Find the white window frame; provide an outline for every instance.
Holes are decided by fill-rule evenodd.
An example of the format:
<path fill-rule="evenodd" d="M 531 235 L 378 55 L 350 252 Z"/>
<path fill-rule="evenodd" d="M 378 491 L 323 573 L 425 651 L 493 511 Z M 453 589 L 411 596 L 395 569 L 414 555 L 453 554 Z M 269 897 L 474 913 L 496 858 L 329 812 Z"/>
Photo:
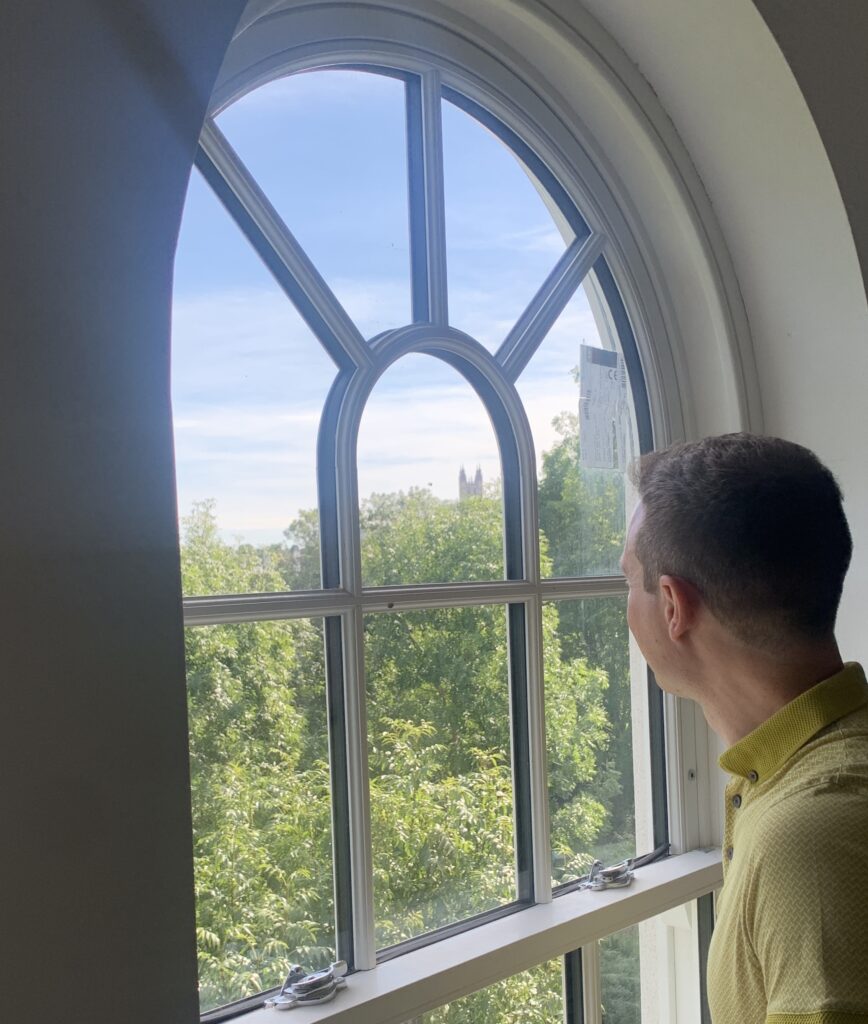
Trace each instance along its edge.
<path fill-rule="evenodd" d="M 333 1003 L 304 1008 L 304 1021 L 342 1024 L 403 1024 L 432 1009 L 579 948 L 590 949 L 603 937 L 694 901 L 720 884 L 720 859 L 718 851 L 694 851 L 644 867 L 630 888 L 597 893 L 583 892 L 572 893 L 487 924 L 352 975 L 347 987 Z M 599 1022 L 599 982 L 593 971 L 592 956 L 584 956 L 582 970 L 592 967 L 583 984 L 587 998 L 584 1014 L 586 1024 Z M 252 1011 L 243 1018 L 257 1024 L 274 1019 L 274 1011 L 264 1008 Z"/>
<path fill-rule="evenodd" d="M 269 244 L 307 299 L 323 311 L 337 346 L 360 367 L 371 361 L 366 343 L 216 128 L 212 117 L 246 91 L 293 71 L 342 63 L 391 66 L 421 76 L 423 117 L 436 121 L 433 98 L 444 83 L 479 103 L 516 132 L 544 161 L 586 218 L 591 235 L 567 252 L 556 272 L 583 275 L 602 254 L 616 279 L 639 350 L 655 442 L 662 445 L 684 434 L 668 320 L 659 303 L 653 274 L 635 242 L 631 226 L 580 137 L 570 132 L 533 84 L 508 70 L 491 50 L 437 22 L 383 3 L 380 11 L 348 4 L 320 7 L 272 4 L 270 14 L 247 25 L 237 36 L 224 63 L 202 139 L 203 151 L 262 229 Z M 632 889 L 604 894 L 573 893 L 551 901 L 540 650 L 528 651 L 528 732 L 531 749 L 531 806 L 535 906 L 377 965 L 371 887 L 353 887 L 354 960 L 360 972 L 334 1005 L 305 1011 L 307 1020 L 404 1020 L 550 958 L 584 946 L 585 997 L 599 990 L 598 961 L 592 951 L 599 938 L 705 895 L 721 885 L 719 852 L 704 850 L 716 839 L 716 816 L 710 809 L 714 783 L 707 729 L 694 706 L 667 696 L 665 703 L 669 831 L 674 857 L 643 869 Z M 353 568 L 338 587 L 316 592 L 186 599 L 185 622 L 189 625 L 318 616 L 341 616 L 349 730 L 345 747 L 349 764 L 353 877 L 371 877 L 364 692 L 354 662 L 364 613 L 391 608 L 425 608 L 522 601 L 530 615 L 538 615 L 543 598 L 595 597 L 625 592 L 621 579 L 540 580 L 538 569 L 535 493 L 523 495 L 524 579 L 497 583 L 367 589 L 361 586 L 357 542 L 347 510 L 355 507 L 354 470 L 347 464 L 353 447 L 345 443 L 338 478 L 352 483 L 340 502 L 345 563 Z M 441 167 L 435 147 L 425 152 L 428 290 L 432 340 L 443 342 L 447 320 Z M 527 433 L 519 447 L 526 473 L 534 477 L 532 441 Z M 594 1020 L 593 997 L 586 999 L 585 1021 Z M 410 329 L 412 345 L 424 340 L 424 329 Z M 557 303 L 556 288 L 548 288 L 545 301 Z M 633 734 L 643 733 L 647 723 L 641 719 Z M 530 323 L 545 302 L 524 317 Z M 670 958 L 669 977 L 678 973 Z"/>

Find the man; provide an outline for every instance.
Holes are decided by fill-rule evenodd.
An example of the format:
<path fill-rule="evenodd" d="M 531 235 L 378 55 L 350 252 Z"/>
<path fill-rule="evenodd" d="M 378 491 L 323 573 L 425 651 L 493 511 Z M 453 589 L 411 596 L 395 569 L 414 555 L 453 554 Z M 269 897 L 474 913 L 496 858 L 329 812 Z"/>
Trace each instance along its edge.
<path fill-rule="evenodd" d="M 732 776 L 726 792 L 723 884 L 708 965 L 708 995 L 714 1024 L 868 1024 L 868 689 L 861 666 L 842 663 L 833 629 L 852 546 L 838 486 L 830 472 L 804 447 L 779 439 L 732 433 L 646 455 L 635 472 L 640 501 L 630 526 L 622 565 L 629 584 L 628 623 L 661 688 L 698 701 L 709 724 L 729 747 L 719 761 Z"/>

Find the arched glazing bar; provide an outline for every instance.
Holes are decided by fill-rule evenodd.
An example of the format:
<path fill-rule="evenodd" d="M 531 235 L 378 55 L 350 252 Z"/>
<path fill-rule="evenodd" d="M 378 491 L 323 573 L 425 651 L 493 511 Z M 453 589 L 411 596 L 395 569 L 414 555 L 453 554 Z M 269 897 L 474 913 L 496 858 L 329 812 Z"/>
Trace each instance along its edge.
<path fill-rule="evenodd" d="M 370 343 L 371 364 L 357 369 L 344 384 L 344 373 L 338 377 L 326 402 L 320 433 L 320 453 L 327 458 L 324 439 L 334 428 L 335 464 L 326 471 L 335 478 L 336 505 L 340 518 L 335 535 L 329 525 L 328 536 L 338 536 L 341 573 L 325 585 L 339 586 L 353 594 L 361 594 L 362 587 L 355 515 L 357 504 L 355 461 L 355 443 L 365 404 L 378 378 L 398 359 L 413 352 L 432 355 L 448 363 L 468 381 L 483 403 L 491 419 L 500 450 L 504 487 L 506 580 L 536 580 L 538 573 L 538 537 L 536 531 L 535 462 L 531 431 L 519 395 L 492 356 L 481 344 L 459 330 L 420 323 L 382 334 Z M 321 487 L 330 485 L 320 476 Z"/>
<path fill-rule="evenodd" d="M 492 421 L 500 453 L 503 489 L 505 576 L 511 582 L 537 581 L 539 568 L 535 460 L 530 427 L 517 392 L 490 355 L 478 342 L 458 330 L 423 324 L 388 332 L 371 342 L 372 365 L 338 376 L 326 403 L 317 444 L 324 587 L 338 587 L 354 596 L 357 605 L 342 616 L 328 618 L 326 632 L 330 707 L 345 709 L 343 720 L 336 723 L 335 742 L 346 744 L 333 760 L 334 770 L 347 772 L 346 779 L 334 778 L 334 789 L 351 794 L 344 807 L 334 806 L 335 869 L 354 880 L 349 892 L 336 888 L 338 932 L 359 963 L 371 955 L 374 931 L 370 855 L 371 848 L 362 650 L 363 595 L 358 514 L 357 438 L 365 405 L 376 383 L 388 367 L 410 352 L 435 356 L 454 368 L 472 386 Z M 541 603 L 532 597 L 507 602 L 512 766 L 515 827 L 516 903 L 529 904 L 546 892 L 549 865 L 547 800 L 544 774 L 530 768 L 545 761 L 531 745 L 543 744 L 540 647 Z"/>

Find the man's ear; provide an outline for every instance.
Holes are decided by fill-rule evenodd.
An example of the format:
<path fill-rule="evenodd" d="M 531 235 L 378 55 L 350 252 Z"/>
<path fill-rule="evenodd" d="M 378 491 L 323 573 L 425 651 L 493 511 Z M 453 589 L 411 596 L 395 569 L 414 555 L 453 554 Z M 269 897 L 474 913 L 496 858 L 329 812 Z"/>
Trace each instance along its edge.
<path fill-rule="evenodd" d="M 684 638 L 688 631 L 695 625 L 701 601 L 699 592 L 693 584 L 681 577 L 670 575 L 662 575 L 659 580 L 659 585 L 663 611 L 670 640 L 677 641 Z"/>

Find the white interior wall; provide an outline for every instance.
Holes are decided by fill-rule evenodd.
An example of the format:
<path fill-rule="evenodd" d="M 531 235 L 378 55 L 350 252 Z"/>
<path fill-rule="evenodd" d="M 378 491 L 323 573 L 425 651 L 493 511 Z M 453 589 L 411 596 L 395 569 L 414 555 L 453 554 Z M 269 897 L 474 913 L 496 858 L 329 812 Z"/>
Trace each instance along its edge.
<path fill-rule="evenodd" d="M 723 231 L 744 300 L 753 343 L 765 432 L 793 439 L 814 449 L 839 477 L 856 546 L 839 619 L 839 635 L 844 657 L 868 660 L 868 639 L 863 624 L 868 595 L 868 476 L 865 472 L 864 438 L 868 437 L 868 410 L 863 395 L 868 376 L 868 304 L 853 234 L 868 254 L 868 208 L 860 182 L 868 152 L 864 122 L 868 96 L 864 41 L 868 36 L 868 6 L 860 2 L 797 4 L 758 0 L 757 5 L 779 36 L 780 47 L 752 3 L 708 0 L 662 0 L 640 5 L 628 0 L 585 0 L 585 4 L 624 48 L 658 96 L 694 162 Z M 821 134 L 834 146 L 835 172 Z M 711 376 L 701 384 L 702 390 L 715 386 Z"/>
<path fill-rule="evenodd" d="M 780 1 L 657 0 L 639 5 L 633 0 L 549 0 L 544 5 L 531 0 L 442 0 L 495 31 L 499 40 L 515 49 L 516 61 L 538 70 L 562 110 L 600 143 L 595 156 L 619 194 L 638 206 L 643 232 L 638 246 L 661 271 L 660 290 L 668 307 L 688 437 L 748 427 L 808 444 L 833 469 L 842 484 L 856 549 L 842 604 L 838 632 L 845 657 L 868 660 L 868 640 L 861 626 L 868 592 L 868 476 L 863 470 L 862 438 L 868 436 L 868 414 L 860 396 L 868 374 L 868 306 L 859 255 L 868 273 L 868 204 L 861 181 L 868 152 L 868 134 L 861 128 L 868 105 L 868 84 L 862 43 L 868 34 L 868 6 L 858 0 L 794 5 Z M 734 313 L 735 323 L 724 324 L 717 313 L 722 293 Z M 717 278 L 697 270 L 703 261 L 717 265 Z M 418 0 L 410 6 L 428 9 L 437 6 Z"/>
<path fill-rule="evenodd" d="M 847 510 L 854 536 L 855 556 L 845 589 L 838 631 L 844 657 L 868 661 L 868 640 L 864 626 L 868 595 L 868 478 L 865 447 L 868 440 L 868 409 L 864 400 L 868 377 L 868 320 L 865 297 L 868 278 L 868 191 L 864 186 L 868 155 L 868 67 L 865 48 L 868 37 L 868 5 L 858 0 L 793 5 L 782 0 L 755 0 L 794 73 L 836 179 L 860 266 L 856 266 L 838 210 L 820 204 L 820 212 L 831 217 L 825 231 L 809 236 L 803 293 L 816 312 L 799 330 L 800 351 L 806 354 L 790 367 L 789 388 L 779 387 L 774 411 L 778 432 L 803 440 L 821 452 L 838 475 L 844 489 Z M 769 384 L 790 360 L 788 336 L 778 329 L 770 342 Z M 815 199 L 811 181 L 806 181 L 799 208 L 811 208 Z M 832 245 L 831 233 L 841 244 Z"/>
<path fill-rule="evenodd" d="M 0 405 L 3 488 L 0 494 L 0 606 L 3 610 L 0 876 L 2 880 L 2 1018 L 22 1024 L 61 1010 L 70 1022 L 191 1022 L 196 1014 L 184 692 L 168 382 L 168 334 L 172 252 L 199 120 L 241 2 L 237 0 L 69 0 L 61 5 L 36 0 L 8 11 L 0 41 L 0 133 L 6 150 L 0 169 L 2 355 Z M 868 489 L 861 473 L 868 314 L 853 232 L 866 252 L 868 220 L 858 189 L 860 149 L 846 143 L 853 85 L 866 88 L 865 65 L 825 5 L 797 5 L 783 33 L 781 4 L 759 0 L 799 78 L 802 91 L 749 0 L 585 1 L 644 74 L 672 121 L 658 129 L 682 140 L 708 193 L 740 286 L 755 351 L 753 417 L 761 404 L 766 429 L 809 443 L 836 469 L 844 485 L 858 547 L 840 630 L 847 653 L 867 657 L 860 621 L 868 574 Z M 693 429 L 725 429 L 737 414 L 733 394 L 714 390 L 720 352 L 688 344 L 682 355 L 695 405 Z M 536 29 L 530 4 L 502 3 L 491 27 Z M 550 0 L 568 22 L 585 16 L 577 3 Z M 553 69 L 568 77 L 570 52 L 560 40 Z M 865 11 L 851 5 L 853 34 L 865 39 Z M 702 337 L 701 317 L 679 326 L 685 339 Z M 648 212 L 665 228 L 669 205 Z M 549 29 L 535 37 L 540 49 L 558 35 Z M 834 175 L 821 138 L 832 139 Z M 626 180 L 642 168 L 615 167 Z M 678 311 L 678 274 L 669 298 Z M 830 59 L 810 60 L 811 46 Z"/>

